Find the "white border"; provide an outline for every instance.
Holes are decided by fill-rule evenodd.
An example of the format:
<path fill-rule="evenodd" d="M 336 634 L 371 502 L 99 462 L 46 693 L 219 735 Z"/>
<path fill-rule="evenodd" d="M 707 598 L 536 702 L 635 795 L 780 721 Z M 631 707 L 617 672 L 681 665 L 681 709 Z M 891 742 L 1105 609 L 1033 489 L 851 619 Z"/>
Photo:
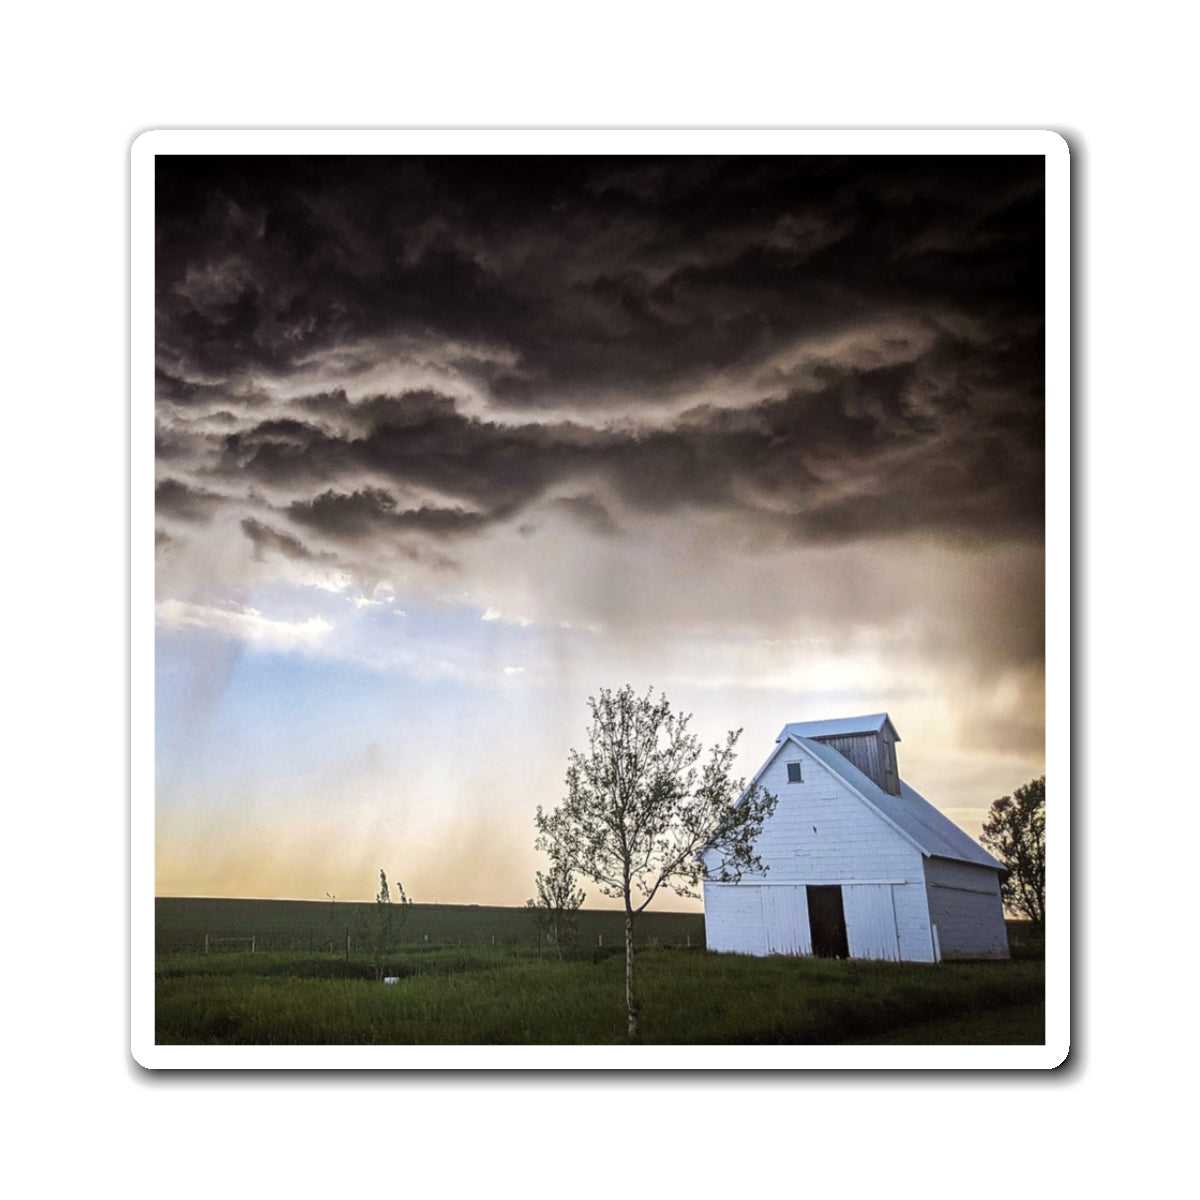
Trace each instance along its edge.
<path fill-rule="evenodd" d="M 130 769 L 130 1050 L 135 1061 L 146 1068 L 553 1070 L 694 1069 L 714 1070 L 865 1069 L 1047 1069 L 1062 1065 L 1070 1049 L 1070 876 L 1071 594 L 1070 161 L 1068 144 L 1056 133 L 1040 130 L 631 130 L 627 129 L 427 130 L 396 131 L 232 130 L 152 130 L 135 139 L 130 152 L 130 356 L 131 416 Z M 1053 885 L 1047 936 L 1046 1046 L 955 1047 L 707 1046 L 701 1056 L 695 1046 L 475 1047 L 164 1047 L 153 1043 L 154 889 L 154 549 L 153 518 L 154 304 L 154 161 L 157 154 L 495 154 L 976 155 L 1044 155 L 1046 167 L 1046 747 L 1047 777 L 1055 798 L 1049 813 L 1048 870 Z"/>

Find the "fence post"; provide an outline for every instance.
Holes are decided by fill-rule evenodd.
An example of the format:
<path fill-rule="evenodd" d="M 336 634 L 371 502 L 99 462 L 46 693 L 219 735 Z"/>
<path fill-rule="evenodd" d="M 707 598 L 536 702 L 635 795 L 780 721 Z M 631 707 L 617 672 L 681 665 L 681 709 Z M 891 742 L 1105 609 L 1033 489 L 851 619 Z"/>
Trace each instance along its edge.
<path fill-rule="evenodd" d="M 205 944 L 204 953 L 207 955 L 209 952 L 209 936 L 206 932 L 205 937 Z"/>

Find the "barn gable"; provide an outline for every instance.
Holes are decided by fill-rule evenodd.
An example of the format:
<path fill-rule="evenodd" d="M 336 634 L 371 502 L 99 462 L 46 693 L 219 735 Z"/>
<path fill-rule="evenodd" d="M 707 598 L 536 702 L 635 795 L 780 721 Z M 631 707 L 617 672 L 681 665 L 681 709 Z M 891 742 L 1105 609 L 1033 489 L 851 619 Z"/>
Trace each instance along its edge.
<path fill-rule="evenodd" d="M 873 878 L 921 878 L 921 849 L 907 832 L 879 814 L 854 788 L 848 787 L 840 771 L 831 769 L 826 757 L 837 753 L 807 740 L 789 738 L 782 742 L 755 776 L 750 786 L 759 786 L 778 797 L 776 811 L 764 827 L 755 848 L 767 869 L 766 878 L 774 882 L 806 875 L 828 881 Z M 709 853 L 705 864 L 715 868 L 717 858 Z"/>

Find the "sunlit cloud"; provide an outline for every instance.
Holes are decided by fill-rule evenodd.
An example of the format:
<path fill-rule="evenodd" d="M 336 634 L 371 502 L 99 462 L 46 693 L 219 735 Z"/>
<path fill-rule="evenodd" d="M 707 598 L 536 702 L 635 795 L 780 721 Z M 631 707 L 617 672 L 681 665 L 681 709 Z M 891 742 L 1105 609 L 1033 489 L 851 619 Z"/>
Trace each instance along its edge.
<path fill-rule="evenodd" d="M 179 630 L 188 628 L 211 630 L 236 640 L 279 651 L 315 647 L 326 639 L 334 627 L 323 618 L 315 616 L 299 621 L 288 621 L 269 618 L 253 608 L 238 609 L 187 603 L 172 599 L 161 602 L 156 609 L 158 620 L 167 629 Z"/>

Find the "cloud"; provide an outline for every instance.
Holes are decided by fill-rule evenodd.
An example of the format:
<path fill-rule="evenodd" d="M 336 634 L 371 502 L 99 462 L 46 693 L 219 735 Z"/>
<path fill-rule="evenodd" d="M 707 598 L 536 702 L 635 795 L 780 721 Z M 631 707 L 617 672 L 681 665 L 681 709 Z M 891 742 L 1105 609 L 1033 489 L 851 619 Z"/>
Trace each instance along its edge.
<path fill-rule="evenodd" d="M 297 559 L 308 559 L 313 557 L 299 539 L 291 535 L 270 528 L 254 518 L 248 517 L 241 520 L 241 527 L 244 534 L 254 544 L 256 557 L 260 557 L 265 549 L 274 550 L 288 558 Z"/>
<path fill-rule="evenodd" d="M 892 605 L 941 611 L 940 590 L 896 565 L 934 543 L 954 593 L 961 563 L 1040 555 L 1044 507 L 1041 159 L 1035 158 L 781 158 L 648 158 L 497 161 L 486 159 L 160 159 L 158 170 L 158 513 L 164 595 L 191 571 L 190 600 L 285 578 L 301 585 L 306 565 L 345 574 L 363 596 L 392 579 L 401 607 L 462 594 L 477 611 L 521 612 L 544 624 L 694 626 L 705 610 L 730 626 L 822 611 L 880 620 Z M 1042 619 L 1036 571 L 996 584 L 1007 601 L 1003 635 L 980 623 L 973 644 L 1024 656 Z"/>
<path fill-rule="evenodd" d="M 295 521 L 344 538 L 353 539 L 377 532 L 396 533 L 408 530 L 438 536 L 446 536 L 474 529 L 487 520 L 482 514 L 455 508 L 441 508 L 425 505 L 415 509 L 399 510 L 396 499 L 382 488 L 360 490 L 351 494 L 328 491 L 310 501 L 296 501 L 288 507 L 288 514 Z"/>
<path fill-rule="evenodd" d="M 159 163 L 158 307 L 160 356 L 190 379 L 252 372 L 277 378 L 310 369 L 323 355 L 353 355 L 349 375 L 374 366 L 362 359 L 364 348 L 399 338 L 438 354 L 508 403 L 532 408 L 617 402 L 634 386 L 644 401 L 660 399 L 690 380 L 774 353 L 797 332 L 833 331 L 874 313 L 950 308 L 993 323 L 1039 311 L 1041 167 L 1039 159 L 766 159 L 569 159 L 530 160 L 450 159 L 166 160 Z"/>
<path fill-rule="evenodd" d="M 155 487 L 155 508 L 158 515 L 196 523 L 202 521 L 221 505 L 221 497 L 214 493 L 191 487 L 177 479 L 167 478 L 160 481 Z"/>
<path fill-rule="evenodd" d="M 276 650 L 291 650 L 315 647 L 325 640 L 335 627 L 318 615 L 298 621 L 273 619 L 252 608 L 236 608 L 186 603 L 176 599 L 168 599 L 156 605 L 156 616 L 159 623 L 168 629 L 179 630 L 191 628 L 214 631 L 233 639 Z"/>
<path fill-rule="evenodd" d="M 620 528 L 607 508 L 593 496 L 585 495 L 570 495 L 555 498 L 550 503 L 559 510 L 569 515 L 576 523 L 589 532 L 604 536 L 615 536 L 620 532 Z"/>
<path fill-rule="evenodd" d="M 460 413 L 451 398 L 422 393 L 350 403 L 343 395 L 302 397 L 297 406 L 314 419 L 274 418 L 225 435 L 221 465 L 208 473 L 228 489 L 261 487 L 290 499 L 278 509 L 283 519 L 343 540 L 410 532 L 443 538 L 475 534 L 491 522 L 512 518 L 546 496 L 593 532 L 612 534 L 620 521 L 605 500 L 642 512 L 669 512 L 685 506 L 728 506 L 749 521 L 790 515 L 792 522 L 775 522 L 782 534 L 801 540 L 875 536 L 883 532 L 927 529 L 981 536 L 1029 533 L 1038 527 L 1042 503 L 1041 413 L 996 400 L 994 376 L 977 381 L 963 370 L 957 389 L 946 391 L 943 374 L 903 362 L 869 369 L 817 368 L 812 386 L 727 407 L 705 405 L 651 426 L 624 423 L 594 430 L 565 420 L 506 424 Z M 159 486 L 162 510 L 199 517 L 205 495 L 171 478 Z M 197 464 L 208 454 L 207 438 L 196 446 Z"/>

